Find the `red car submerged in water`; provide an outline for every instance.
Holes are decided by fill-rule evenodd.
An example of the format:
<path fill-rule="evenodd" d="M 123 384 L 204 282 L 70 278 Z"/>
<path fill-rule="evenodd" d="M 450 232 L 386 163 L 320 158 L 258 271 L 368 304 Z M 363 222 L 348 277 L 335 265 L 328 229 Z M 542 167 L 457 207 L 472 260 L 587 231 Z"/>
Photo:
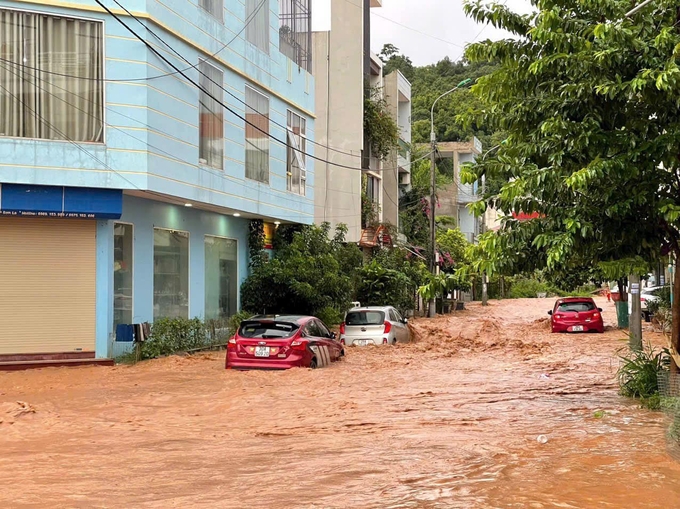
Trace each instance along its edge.
<path fill-rule="evenodd" d="M 317 368 L 326 366 L 344 356 L 344 347 L 336 338 L 335 334 L 330 331 L 320 319 L 308 316 L 281 315 L 272 317 L 255 317 L 242 322 L 237 332 L 227 343 L 226 369 L 287 369 L 295 367 Z"/>
<path fill-rule="evenodd" d="M 604 326 L 602 316 L 602 309 L 597 307 L 592 298 L 574 297 L 570 297 L 557 300 L 553 309 L 547 313 L 551 316 L 551 322 L 552 332 L 593 332 L 604 333 Z"/>

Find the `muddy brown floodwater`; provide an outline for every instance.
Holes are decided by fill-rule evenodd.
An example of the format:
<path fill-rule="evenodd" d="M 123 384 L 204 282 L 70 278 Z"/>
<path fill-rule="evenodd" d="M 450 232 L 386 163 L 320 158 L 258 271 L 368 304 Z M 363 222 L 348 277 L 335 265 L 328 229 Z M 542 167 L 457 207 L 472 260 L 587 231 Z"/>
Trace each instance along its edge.
<path fill-rule="evenodd" d="M 345 360 L 326 369 L 279 372 L 228 372 L 223 369 L 224 353 L 167 358 L 130 367 L 51 369 L 0 374 L 0 507 L 251 508 L 555 508 L 680 508 L 680 466 L 666 454 L 663 417 L 618 396 L 615 382 L 616 350 L 625 345 L 624 333 L 611 329 L 603 335 L 550 335 L 545 318 L 552 300 L 495 301 L 485 310 L 476 304 L 450 317 L 417 321 L 418 342 L 406 346 L 350 350 Z M 614 304 L 602 302 L 608 324 L 614 322 Z"/>

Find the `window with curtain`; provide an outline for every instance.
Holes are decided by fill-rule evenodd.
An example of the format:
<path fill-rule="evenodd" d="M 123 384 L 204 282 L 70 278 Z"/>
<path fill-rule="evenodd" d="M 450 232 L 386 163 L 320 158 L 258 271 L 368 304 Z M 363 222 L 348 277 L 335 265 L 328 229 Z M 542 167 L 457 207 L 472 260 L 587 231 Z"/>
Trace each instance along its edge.
<path fill-rule="evenodd" d="M 189 286 L 189 233 L 181 231 L 154 228 L 154 319 L 161 318 L 188 318 Z"/>
<path fill-rule="evenodd" d="M 237 312 L 238 279 L 237 268 L 237 240 L 205 235 L 205 320 L 228 318 Z"/>
<path fill-rule="evenodd" d="M 0 9 L 0 99 L 0 136 L 5 136 L 85 142 L 103 142 L 103 62 L 102 23 L 42 14 Z"/>
<path fill-rule="evenodd" d="M 306 119 L 289 110 L 287 114 L 287 140 L 288 144 L 287 153 L 287 190 L 302 195 L 306 195 Z"/>
<path fill-rule="evenodd" d="M 246 111 L 245 140 L 246 144 L 245 167 L 245 174 L 246 178 L 265 183 L 269 182 L 269 98 L 250 87 L 246 87 Z"/>
<path fill-rule="evenodd" d="M 133 316 L 133 225 L 122 223 L 114 223 L 114 273 L 113 277 L 114 309 L 114 331 L 117 324 L 131 324 Z"/>
<path fill-rule="evenodd" d="M 199 94 L 199 161 L 202 163 L 217 169 L 223 169 L 223 153 L 224 149 L 223 132 L 224 127 L 223 112 L 223 91 L 222 87 L 223 79 L 223 71 L 203 60 L 199 60 L 199 83 L 201 87 Z"/>
<path fill-rule="evenodd" d="M 222 23 L 223 21 L 223 0 L 199 0 L 199 6 L 207 12 L 217 20 Z"/>
<path fill-rule="evenodd" d="M 245 21 L 246 40 L 265 53 L 269 53 L 269 29 L 269 0 L 246 0 L 246 16 Z"/>

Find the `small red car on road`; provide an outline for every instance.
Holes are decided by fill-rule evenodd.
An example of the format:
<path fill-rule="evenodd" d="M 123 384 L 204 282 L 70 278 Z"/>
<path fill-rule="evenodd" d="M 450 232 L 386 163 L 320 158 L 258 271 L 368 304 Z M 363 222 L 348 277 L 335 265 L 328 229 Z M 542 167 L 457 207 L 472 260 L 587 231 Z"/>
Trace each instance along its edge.
<path fill-rule="evenodd" d="M 286 369 L 296 367 L 318 368 L 326 366 L 344 356 L 344 347 L 320 319 L 308 316 L 281 315 L 273 317 L 255 317 L 242 322 L 237 332 L 227 343 L 226 369 Z"/>
<path fill-rule="evenodd" d="M 593 332 L 604 333 L 604 326 L 602 316 L 602 309 L 597 307 L 592 298 L 574 297 L 570 297 L 557 300 L 553 309 L 547 313 L 551 316 L 551 322 L 552 332 Z"/>

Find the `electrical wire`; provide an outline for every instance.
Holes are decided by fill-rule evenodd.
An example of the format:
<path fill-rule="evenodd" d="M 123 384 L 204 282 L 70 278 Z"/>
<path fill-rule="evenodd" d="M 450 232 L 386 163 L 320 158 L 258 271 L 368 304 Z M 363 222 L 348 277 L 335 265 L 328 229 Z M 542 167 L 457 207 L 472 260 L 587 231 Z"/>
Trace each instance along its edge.
<path fill-rule="evenodd" d="M 178 57 L 188 63 L 191 62 L 153 30 L 132 14 L 128 9 L 123 6 L 119 0 L 113 0 L 113 2 L 126 12 L 130 16 L 134 19 L 154 37 L 162 44 Z M 199 67 L 200 62 L 184 70 L 195 69 L 205 78 L 232 97 L 257 114 L 263 116 L 263 113 L 250 106 L 248 103 L 224 87 L 224 85 L 215 81 L 209 76 L 201 71 Z M 360 158 L 363 156 L 319 144 L 313 140 L 307 140 L 309 143 L 320 146 L 334 152 L 353 157 Z M 269 121 L 287 131 L 289 126 L 281 124 L 270 118 Z M 176 72 L 171 74 L 177 74 Z"/>
<path fill-rule="evenodd" d="M 173 68 L 188 81 L 205 94 L 223 107 L 233 115 L 274 141 L 295 151 L 311 159 L 329 164 L 336 167 L 356 171 L 364 172 L 366 169 L 332 162 L 305 152 L 295 147 L 290 147 L 287 143 L 280 140 L 269 133 L 257 125 L 251 122 L 228 106 L 224 102 L 219 100 L 209 91 L 193 80 L 146 41 L 130 27 L 117 15 L 100 0 L 95 0 L 95 2 L 124 27 L 149 49 L 167 64 Z M 128 14 L 134 19 L 139 21 L 132 13 Z"/>
<path fill-rule="evenodd" d="M 208 168 L 188 162 L 173 155 L 163 149 L 152 144 L 147 141 L 133 135 L 122 128 L 103 122 L 104 125 L 122 133 L 128 137 L 137 141 L 165 155 L 168 159 L 193 168 L 227 180 L 230 180 L 224 173 L 218 170 L 212 170 Z M 44 93 L 85 114 L 95 119 L 100 119 L 97 115 L 83 109 L 68 101 L 59 95 L 50 92 L 37 82 L 37 87 Z M 147 124 L 136 119 L 123 114 L 107 106 L 106 109 L 114 113 L 130 119 L 147 128 L 152 132 L 164 135 L 166 134 L 153 128 Z M 75 95 L 77 93 L 49 82 L 50 86 L 62 91 L 66 94 Z M 346 194 L 355 195 L 355 192 L 331 188 L 329 191 Z M 16 73 L 5 66 L 6 70 L 20 78 L 20 74 Z M 37 76 L 33 76 L 40 82 L 48 83 L 46 80 Z M 79 98 L 90 103 L 95 104 L 95 102 L 86 98 Z M 423 158 L 419 158 L 411 162 L 417 162 Z M 41 121 L 47 124 L 45 120 L 41 118 Z M 428 153 L 424 158 L 429 156 Z"/>
<path fill-rule="evenodd" d="M 82 145 L 68 137 L 64 132 L 49 122 L 36 111 L 29 106 L 19 97 L 10 92 L 0 81 L 0 88 L 9 96 L 18 102 L 25 109 L 33 114 L 42 123 L 47 126 L 53 131 L 62 136 L 63 140 L 73 145 L 79 150 L 101 165 L 105 169 L 114 173 L 135 189 L 154 195 L 158 196 L 166 200 L 173 200 L 170 196 L 141 188 L 131 181 L 120 172 L 114 169 L 91 152 L 82 147 Z M 175 205 L 183 205 L 185 202 L 176 201 Z"/>

